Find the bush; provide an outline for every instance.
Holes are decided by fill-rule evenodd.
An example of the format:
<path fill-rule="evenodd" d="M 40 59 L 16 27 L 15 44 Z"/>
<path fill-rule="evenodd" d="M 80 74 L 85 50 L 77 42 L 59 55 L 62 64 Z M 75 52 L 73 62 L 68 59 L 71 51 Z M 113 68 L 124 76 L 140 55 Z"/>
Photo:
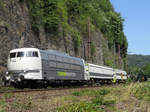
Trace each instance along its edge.
<path fill-rule="evenodd" d="M 150 101 L 150 83 L 139 83 L 141 84 L 136 84 L 132 87 L 131 91 L 131 95 L 132 94 L 137 98 L 140 100 L 143 100 Z"/>

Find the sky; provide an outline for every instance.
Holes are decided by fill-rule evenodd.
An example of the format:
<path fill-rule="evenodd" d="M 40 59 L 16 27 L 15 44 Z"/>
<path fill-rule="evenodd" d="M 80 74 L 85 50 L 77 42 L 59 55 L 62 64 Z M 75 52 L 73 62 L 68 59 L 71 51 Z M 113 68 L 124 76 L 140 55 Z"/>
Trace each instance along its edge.
<path fill-rule="evenodd" d="M 135 54 L 150 55 L 150 0 L 110 0 L 114 7 L 117 12 L 121 13 L 121 16 L 125 19 L 124 26 L 124 32 L 127 38 L 128 42 L 128 54 Z"/>

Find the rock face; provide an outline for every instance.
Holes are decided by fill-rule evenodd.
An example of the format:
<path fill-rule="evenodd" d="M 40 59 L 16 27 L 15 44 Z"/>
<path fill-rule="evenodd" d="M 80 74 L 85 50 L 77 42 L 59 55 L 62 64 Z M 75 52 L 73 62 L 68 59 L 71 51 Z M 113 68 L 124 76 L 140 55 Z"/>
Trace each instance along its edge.
<path fill-rule="evenodd" d="M 89 61 L 88 58 L 88 36 L 82 37 L 81 42 L 80 48 L 78 54 L 75 53 L 73 40 L 71 36 L 64 36 L 60 33 L 59 37 L 57 38 L 53 38 L 52 34 L 45 33 L 45 29 L 41 26 L 40 30 L 38 35 L 33 32 L 31 25 L 31 18 L 30 18 L 28 6 L 26 2 L 20 2 L 20 0 L 0 0 L 0 72 L 2 72 L 6 71 L 7 61 L 7 57 L 10 50 L 15 48 L 28 47 L 35 47 L 45 49 L 49 49 L 58 50 L 64 52 L 66 52 L 71 55 L 74 56 L 83 58 L 89 62 L 101 65 L 103 65 L 105 60 L 109 59 L 111 56 L 104 54 L 109 54 L 108 45 L 107 46 L 107 41 L 103 36 L 101 32 L 97 30 L 97 31 L 91 33 L 91 38 L 95 45 L 95 53 L 91 57 Z M 61 29 L 60 27 L 60 31 L 61 33 Z"/>

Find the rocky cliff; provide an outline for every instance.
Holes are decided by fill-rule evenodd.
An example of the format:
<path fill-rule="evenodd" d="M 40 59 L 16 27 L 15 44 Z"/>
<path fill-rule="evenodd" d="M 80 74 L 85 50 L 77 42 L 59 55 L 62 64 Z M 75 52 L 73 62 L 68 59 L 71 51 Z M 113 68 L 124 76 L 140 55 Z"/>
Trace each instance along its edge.
<path fill-rule="evenodd" d="M 109 41 L 108 39 L 104 37 L 104 35 L 99 28 L 94 27 L 94 31 L 93 28 L 93 24 L 92 19 L 90 25 L 86 24 L 85 23 L 85 27 L 87 31 L 84 32 L 80 32 L 80 29 L 73 24 L 73 18 L 71 23 L 69 20 L 67 20 L 69 25 L 74 29 L 77 29 L 80 34 L 80 39 L 76 39 L 75 35 L 70 34 L 72 33 L 64 33 L 64 28 L 60 23 L 58 26 L 57 31 L 57 35 L 55 31 L 55 30 L 45 28 L 45 25 L 39 25 L 38 29 L 34 27 L 33 26 L 34 19 L 31 13 L 31 3 L 27 0 L 28 1 L 22 0 L 0 0 L 0 71 L 1 73 L 5 71 L 6 71 L 7 59 L 8 54 L 11 49 L 23 47 L 34 47 L 42 49 L 49 49 L 58 50 L 64 52 L 65 52 L 73 56 L 84 58 L 86 61 L 97 64 L 102 65 L 109 65 L 109 63 L 113 63 L 113 58 L 117 59 L 117 50 L 114 57 L 113 49 L 109 49 Z M 89 42 L 88 37 L 90 34 L 90 50 L 88 46 Z M 122 66 L 124 65 L 123 58 L 121 58 Z M 92 29 L 88 31 L 89 26 Z M 87 22 L 88 24 L 88 20 L 87 18 Z M 90 59 L 88 58 L 90 55 Z"/>

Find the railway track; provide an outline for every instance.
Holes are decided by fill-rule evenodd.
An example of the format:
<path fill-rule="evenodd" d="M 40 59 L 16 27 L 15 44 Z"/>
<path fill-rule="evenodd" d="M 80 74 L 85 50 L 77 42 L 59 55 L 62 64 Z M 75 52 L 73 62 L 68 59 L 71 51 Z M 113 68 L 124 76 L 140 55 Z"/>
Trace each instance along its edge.
<path fill-rule="evenodd" d="M 93 86 L 95 87 L 82 87 L 68 88 L 50 88 L 44 89 L 46 88 L 38 89 L 22 89 L 24 90 L 17 89 L 5 91 L 0 91 L 0 93 L 5 93 L 10 92 L 15 93 L 28 92 L 32 92 L 45 91 L 50 91 L 63 90 L 75 90 L 82 89 L 86 89 L 90 88 L 88 89 L 92 88 L 96 88 L 97 87 L 97 88 L 101 86 Z"/>
<path fill-rule="evenodd" d="M 109 84 L 105 85 L 93 86 L 88 87 L 90 86 L 77 87 L 73 87 L 63 88 L 48 88 L 34 89 L 27 89 L 29 88 L 23 89 L 18 89 L 12 88 L 12 90 L 0 90 L 0 94 L 11 92 L 12 93 L 19 93 L 28 92 L 32 92 L 47 91 L 55 91 L 60 90 L 58 91 L 65 90 L 76 90 L 89 89 L 93 89 L 103 87 L 107 87 L 118 86 L 118 84 L 112 85 L 107 85 Z M 7 89 L 5 86 L 3 89 L 6 88 Z M 1 86 L 0 88 L 2 88 Z"/>

